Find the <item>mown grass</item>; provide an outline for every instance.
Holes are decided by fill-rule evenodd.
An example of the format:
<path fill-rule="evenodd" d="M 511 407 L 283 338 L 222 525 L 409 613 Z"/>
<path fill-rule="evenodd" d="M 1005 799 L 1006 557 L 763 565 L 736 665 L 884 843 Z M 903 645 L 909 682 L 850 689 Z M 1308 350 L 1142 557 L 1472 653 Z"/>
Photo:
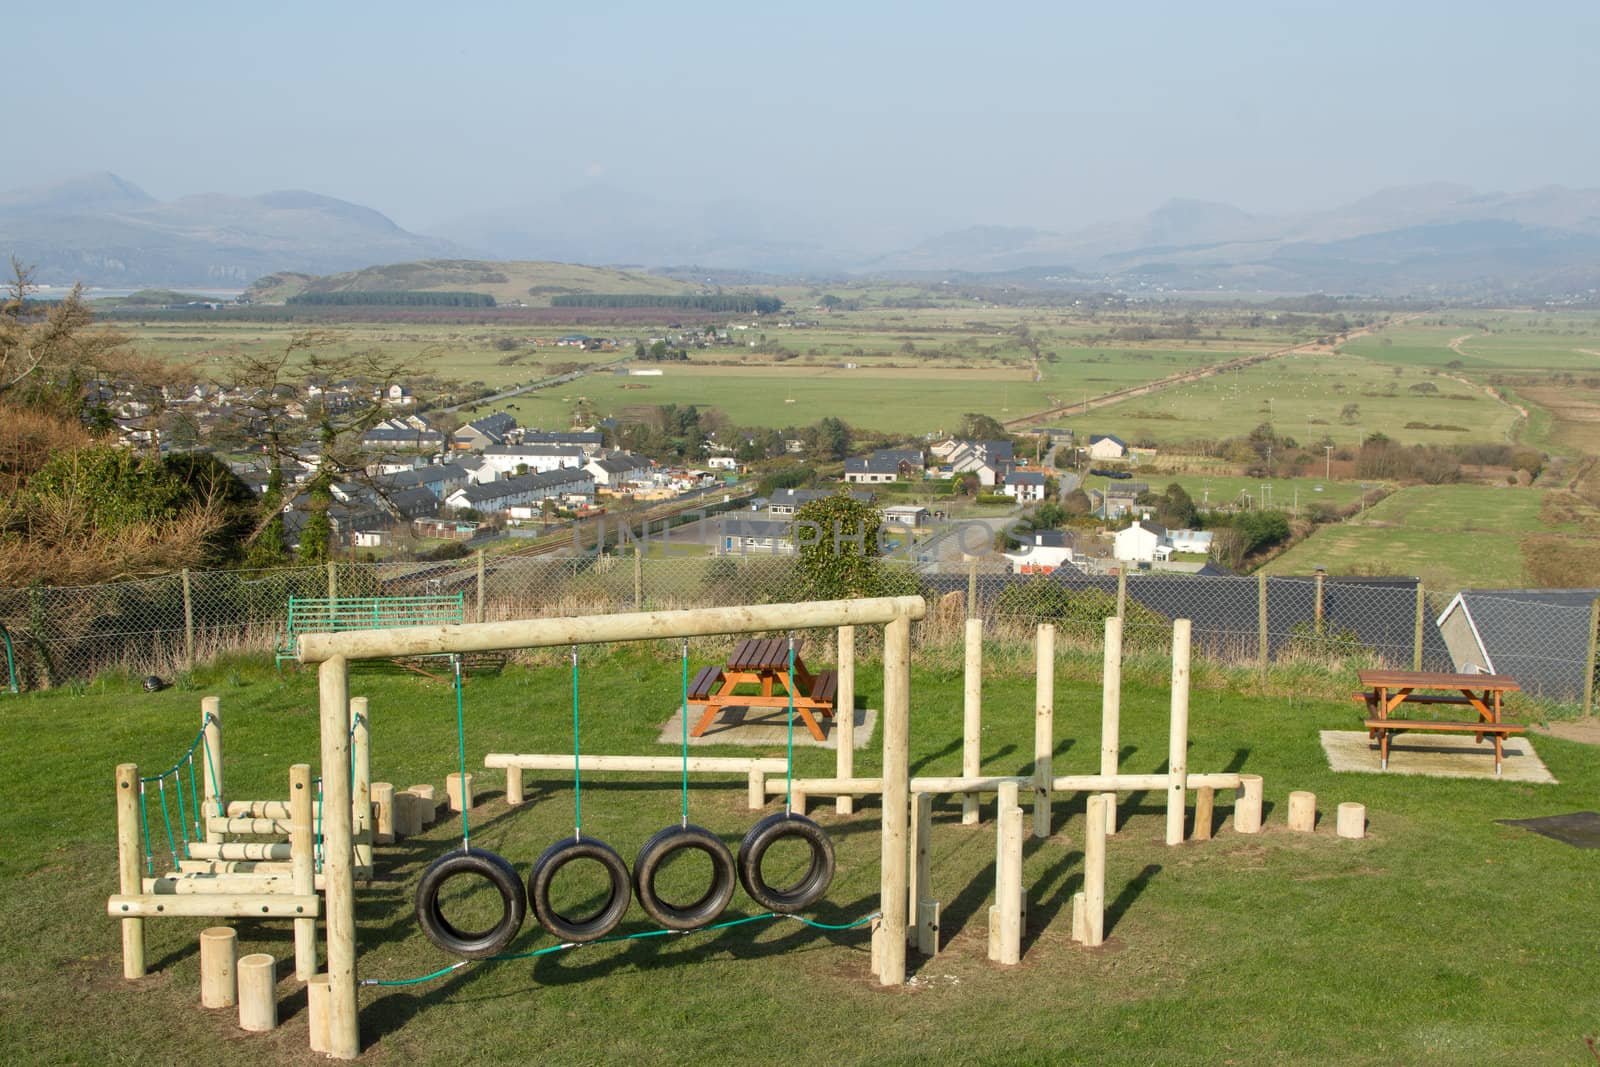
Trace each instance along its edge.
<path fill-rule="evenodd" d="M 1494 822 L 1592 807 L 1600 776 L 1591 748 L 1540 736 L 1535 744 L 1560 786 L 1332 774 L 1316 732 L 1354 724 L 1348 702 L 1305 696 L 1332 686 L 1285 674 L 1263 691 L 1217 669 L 1199 669 L 1191 706 L 1191 770 L 1249 770 L 1267 778 L 1267 831 L 1253 838 L 1233 834 L 1220 796 L 1217 840 L 1166 848 L 1159 795 L 1123 797 L 1124 830 L 1109 845 L 1109 944 L 1091 952 L 1069 941 L 1070 895 L 1081 885 L 1082 797 L 1058 797 L 1052 837 L 1027 844 L 1029 919 L 1022 966 L 1007 970 L 987 962 L 984 912 L 992 894 L 993 824 L 959 826 L 959 800 L 939 802 L 933 844 L 933 894 L 943 902 L 945 951 L 932 961 L 913 957 L 913 984 L 885 991 L 868 978 L 866 932 L 826 933 L 786 922 L 594 947 L 525 961 L 471 967 L 430 985 L 362 991 L 362 1024 L 368 1062 L 736 1063 L 1581 1062 L 1600 1004 L 1591 971 L 1600 936 L 1592 920 L 1595 856 Z M 103 910 L 116 881 L 111 776 L 117 761 L 165 766 L 193 737 L 202 692 L 222 696 L 229 794 L 239 797 L 281 796 L 289 762 L 317 762 L 316 693 L 311 672 L 276 674 L 251 662 L 198 671 L 181 689 L 147 696 L 132 679 L 106 678 L 74 693 L 0 697 L 10 770 L 0 795 L 0 1043 L 11 1062 L 307 1063 L 303 992 L 288 978 L 279 987 L 284 1025 L 269 1037 L 241 1035 L 230 1014 L 196 1007 L 198 919 L 147 923 L 152 978 L 121 980 L 117 924 Z M 529 785 L 532 804 L 511 812 L 481 762 L 485 751 L 566 751 L 571 743 L 571 669 L 557 657 L 472 677 L 465 691 L 467 760 L 479 777 L 472 840 L 509 856 L 521 869 L 573 824 L 568 776 Z M 671 647 L 585 653 L 579 690 L 587 752 L 670 753 L 655 737 L 677 700 L 679 665 Z M 375 778 L 440 784 L 456 763 L 455 706 L 448 686 L 376 668 L 358 668 L 352 690 L 372 698 Z M 450 962 L 415 932 L 410 899 L 421 868 L 459 841 L 460 825 L 448 821 L 379 855 L 383 878 L 358 894 L 363 977 L 419 976 Z M 1023 647 L 989 648 L 983 750 L 986 773 L 1020 772 L 1030 766 L 1034 684 Z M 679 818 L 676 780 L 585 776 L 583 825 L 630 857 L 649 834 Z M 925 648 L 913 673 L 912 768 L 954 774 L 960 765 L 960 655 Z M 837 843 L 840 873 L 814 918 L 843 923 L 876 908 L 879 844 L 876 804 L 849 818 L 814 809 Z M 1097 769 L 1100 698 L 1092 652 L 1065 652 L 1056 695 L 1057 769 Z M 1165 767 L 1168 694 L 1160 655 L 1130 664 L 1123 700 L 1123 767 L 1148 773 Z M 691 790 L 691 817 L 734 843 L 753 822 L 740 783 L 698 780 Z M 1315 790 L 1325 818 L 1313 837 L 1286 833 L 1282 815 L 1290 789 Z M 291 954 L 287 924 L 237 922 L 241 950 Z M 1371 836 L 1355 843 L 1332 836 L 1331 809 L 1347 799 L 1368 805 Z M 802 747 L 795 757 L 799 773 L 830 773 L 834 754 Z M 881 671 L 864 663 L 858 686 L 867 704 L 881 706 Z M 530 922 L 513 946 L 521 951 L 552 943 Z M 875 740 L 856 760 L 864 774 L 879 766 Z M 728 917 L 756 913 L 738 893 Z M 710 643 L 694 648 L 697 662 L 717 654 Z M 635 908 L 624 929 L 648 929 Z M 724 754 L 782 754 L 729 746 Z"/>

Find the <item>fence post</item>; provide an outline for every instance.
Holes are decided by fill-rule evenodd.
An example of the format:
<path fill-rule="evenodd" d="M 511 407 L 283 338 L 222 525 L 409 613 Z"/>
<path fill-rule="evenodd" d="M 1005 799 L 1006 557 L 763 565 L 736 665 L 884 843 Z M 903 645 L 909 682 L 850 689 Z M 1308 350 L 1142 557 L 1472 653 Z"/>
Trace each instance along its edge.
<path fill-rule="evenodd" d="M 969 564 L 966 618 L 973 619 L 980 617 L 979 605 L 977 600 L 978 582 L 978 560 L 974 557 Z"/>
<path fill-rule="evenodd" d="M 1258 572 L 1258 656 L 1260 669 L 1264 676 L 1268 667 L 1269 659 L 1268 615 L 1268 592 L 1267 575 L 1263 572 Z"/>
<path fill-rule="evenodd" d="M 1323 566 L 1317 566 L 1314 570 L 1314 584 L 1315 588 L 1314 603 L 1314 634 L 1320 638 L 1324 632 L 1324 601 L 1326 570 Z"/>
<path fill-rule="evenodd" d="M 643 604 L 643 579 L 642 546 L 637 540 L 633 547 L 633 566 L 634 610 L 642 610 Z"/>
<path fill-rule="evenodd" d="M 330 601 L 337 599 L 337 578 L 336 563 L 330 559 L 327 563 L 327 596 Z"/>
<path fill-rule="evenodd" d="M 183 602 L 185 643 L 185 660 L 187 668 L 192 669 L 194 665 L 194 633 L 190 569 L 184 567 L 181 572 L 181 578 Z"/>
<path fill-rule="evenodd" d="M 1423 582 L 1419 579 L 1416 589 L 1416 603 L 1414 625 L 1412 665 L 1411 670 L 1421 672 L 1423 659 L 1424 621 L 1426 610 L 1425 591 Z"/>
<path fill-rule="evenodd" d="M 476 552 L 476 621 L 480 623 L 485 622 L 485 559 L 484 550 L 480 548 Z"/>
<path fill-rule="evenodd" d="M 1118 580 L 1117 589 L 1117 600 L 1116 617 L 1124 620 L 1127 589 L 1127 578 L 1125 566 L 1118 566 L 1117 571 Z"/>
<path fill-rule="evenodd" d="M 1596 648 L 1600 643 L 1600 596 L 1597 596 L 1591 606 L 1584 692 L 1584 716 L 1591 716 L 1594 712 L 1594 704 L 1596 675 L 1600 670 L 1600 648 Z"/>

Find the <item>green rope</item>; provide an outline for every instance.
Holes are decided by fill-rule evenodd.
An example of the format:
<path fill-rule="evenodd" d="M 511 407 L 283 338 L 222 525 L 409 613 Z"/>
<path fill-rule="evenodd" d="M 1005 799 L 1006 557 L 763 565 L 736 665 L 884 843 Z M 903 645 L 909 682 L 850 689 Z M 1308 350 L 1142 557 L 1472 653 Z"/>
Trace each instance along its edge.
<path fill-rule="evenodd" d="M 155 781 L 174 774 L 182 768 L 185 761 L 191 758 L 196 748 L 203 744 L 205 723 L 201 728 L 183 755 L 170 767 L 156 775 L 148 775 L 141 778 L 143 782 Z"/>
<path fill-rule="evenodd" d="M 577 647 L 574 643 L 571 650 L 572 675 L 574 774 L 575 834 L 575 839 L 581 840 L 581 786 L 579 712 L 579 675 Z"/>
<path fill-rule="evenodd" d="M 834 931 L 853 929 L 867 924 L 880 917 L 883 913 L 875 912 L 846 924 L 825 924 L 796 915 L 785 915 L 770 912 L 727 921 L 700 928 L 696 931 L 658 929 L 601 938 L 590 942 L 565 942 L 539 949 L 522 952 L 498 954 L 478 960 L 462 960 L 418 978 L 395 980 L 362 979 L 359 984 L 363 986 L 398 987 L 415 985 L 435 980 L 475 963 L 502 962 L 538 957 L 587 946 L 722 929 L 770 919 L 786 919 L 796 921 L 813 928 Z"/>
<path fill-rule="evenodd" d="M 184 803 L 183 784 L 181 773 L 175 771 L 173 775 L 176 789 L 179 817 L 179 835 L 184 847 L 184 859 L 191 858 L 189 854 L 189 841 L 187 833 L 187 816 Z M 192 780 L 192 771 L 193 763 L 191 758 L 189 764 Z"/>
<path fill-rule="evenodd" d="M 470 838 L 467 805 L 467 778 L 465 765 L 464 715 L 460 655 L 453 655 L 457 712 L 458 742 L 458 758 L 460 773 L 462 831 L 464 852 L 470 850 Z"/>
<path fill-rule="evenodd" d="M 795 644 L 792 630 L 788 636 L 788 683 L 786 687 L 788 694 L 788 716 L 786 786 L 785 800 L 786 814 L 792 814 L 792 794 L 795 708 L 794 704 L 795 668 Z"/>
<path fill-rule="evenodd" d="M 213 783 L 219 781 L 209 744 L 205 739 L 205 728 L 217 720 L 208 713 L 202 725 L 201 732 L 202 744 L 206 762 Z M 223 798 L 220 794 L 217 798 L 217 814 L 220 818 L 226 814 L 225 806 Z"/>
<path fill-rule="evenodd" d="M 149 875 L 153 877 L 155 872 L 154 868 L 153 853 L 150 843 L 150 838 L 148 826 L 147 795 L 143 779 L 139 783 L 140 812 L 143 831 L 143 846 Z"/>
<path fill-rule="evenodd" d="M 162 813 L 169 844 L 169 850 L 175 867 L 178 860 L 175 841 L 173 837 L 164 786 L 164 776 L 157 779 Z"/>
<path fill-rule="evenodd" d="M 688 734 L 687 721 L 689 713 L 688 708 L 688 646 L 686 638 L 682 643 L 681 668 L 682 680 L 682 825 L 687 828 L 689 812 L 688 776 Z"/>
<path fill-rule="evenodd" d="M 195 840 L 200 840 L 204 835 L 201 823 L 203 816 L 200 791 L 196 788 L 195 775 L 195 762 L 191 756 L 188 762 L 191 804 L 195 812 Z"/>

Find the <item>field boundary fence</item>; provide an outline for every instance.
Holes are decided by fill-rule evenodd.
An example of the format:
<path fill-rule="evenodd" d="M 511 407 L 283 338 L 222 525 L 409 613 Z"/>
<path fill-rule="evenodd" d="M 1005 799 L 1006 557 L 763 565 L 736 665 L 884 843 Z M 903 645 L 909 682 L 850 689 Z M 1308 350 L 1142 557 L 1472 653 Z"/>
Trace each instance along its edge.
<path fill-rule="evenodd" d="M 658 557 L 635 551 L 617 555 L 488 557 L 481 551 L 462 559 L 430 563 L 335 563 L 267 570 L 183 571 L 150 578 L 91 586 L 0 589 L 0 622 L 12 639 L 22 689 L 48 688 L 87 679 L 109 670 L 169 676 L 229 653 L 270 655 L 282 639 L 288 597 L 463 594 L 469 620 L 489 621 L 595 613 L 780 602 L 805 597 L 796 558 L 782 555 Z M 931 569 L 908 561 L 884 560 L 881 592 L 922 594 L 933 608 L 917 639 L 924 648 L 960 642 L 965 617 L 983 616 L 994 640 L 1025 639 L 1039 621 L 1053 622 L 1064 647 L 1098 648 L 1107 615 L 1121 614 L 1128 648 L 1160 650 L 1173 618 L 1190 618 L 1196 660 L 1237 668 L 1312 662 L 1339 669 L 1369 666 L 1448 671 L 1460 663 L 1459 624 L 1437 622 L 1457 602 L 1410 579 L 1276 576 L 1214 576 L 1137 571 L 1092 577 L 1061 569 L 1050 575 L 1014 575 L 984 563 Z M 1492 667 L 1517 677 L 1526 692 L 1549 703 L 1594 708 L 1600 599 L 1596 591 L 1488 591 L 1473 593 L 1474 627 L 1493 631 Z"/>

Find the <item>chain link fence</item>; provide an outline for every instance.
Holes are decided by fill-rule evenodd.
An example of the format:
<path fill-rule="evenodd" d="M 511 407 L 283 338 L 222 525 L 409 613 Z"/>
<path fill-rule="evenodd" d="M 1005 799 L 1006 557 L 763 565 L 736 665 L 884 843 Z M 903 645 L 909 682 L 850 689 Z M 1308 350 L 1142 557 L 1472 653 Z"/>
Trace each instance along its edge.
<path fill-rule="evenodd" d="M 884 593 L 923 595 L 930 603 L 929 620 L 918 628 L 918 644 L 960 643 L 963 620 L 971 613 L 986 618 L 991 638 L 1025 640 L 1040 621 L 1056 623 L 1059 643 L 1096 650 L 1108 615 L 1123 615 L 1126 647 L 1158 652 L 1168 644 L 1172 619 L 1191 618 L 1196 658 L 1228 667 L 1313 662 L 1341 670 L 1364 666 L 1449 671 L 1462 664 L 1457 630 L 1479 638 L 1489 654 L 1475 668 L 1513 674 L 1526 691 L 1553 702 L 1571 704 L 1593 699 L 1595 591 L 1495 591 L 1452 599 L 1428 594 L 1409 579 L 1202 576 L 1164 573 L 1088 576 L 1062 570 L 1050 575 L 1016 576 L 985 564 L 935 567 L 898 559 L 884 561 Z M 0 589 L 0 621 L 12 639 L 21 686 L 42 689 L 112 670 L 167 676 L 227 653 L 270 654 L 282 640 L 288 598 L 463 594 L 468 619 L 496 620 L 787 601 L 802 596 L 796 558 L 780 555 L 651 557 L 628 555 L 471 557 L 443 563 L 337 563 L 322 567 L 178 573 L 150 579 L 87 587 Z M 862 654 L 871 654 L 873 635 L 863 634 Z M 1465 600 L 1472 624 L 1457 618 Z"/>

